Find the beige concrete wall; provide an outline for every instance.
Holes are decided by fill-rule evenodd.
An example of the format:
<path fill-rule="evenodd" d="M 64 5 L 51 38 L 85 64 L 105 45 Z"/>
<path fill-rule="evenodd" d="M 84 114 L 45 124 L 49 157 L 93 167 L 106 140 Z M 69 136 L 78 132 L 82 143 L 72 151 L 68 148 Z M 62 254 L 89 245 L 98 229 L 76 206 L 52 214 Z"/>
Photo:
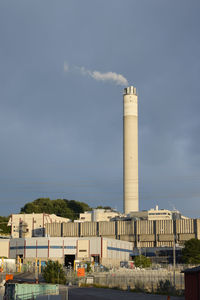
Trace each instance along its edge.
<path fill-rule="evenodd" d="M 77 222 L 82 223 L 87 222 L 94 222 L 109 221 L 113 218 L 119 215 L 119 213 L 111 210 L 101 209 L 92 209 L 94 210 L 83 213 L 79 214 L 79 219 L 74 221 Z"/>
<path fill-rule="evenodd" d="M 88 240 L 78 240 L 77 243 L 77 259 L 85 259 L 90 257 L 90 241 Z"/>
<path fill-rule="evenodd" d="M 108 241 L 104 239 L 103 238 L 102 245 L 102 258 L 107 258 L 108 256 L 107 248 L 108 244 Z"/>
<path fill-rule="evenodd" d="M 26 232 L 23 232 L 24 236 L 29 237 L 33 236 L 32 235 L 33 221 L 32 214 L 28 215 L 24 214 L 12 214 L 9 220 L 8 225 L 9 226 L 11 226 L 11 234 L 12 238 L 19 238 L 20 234 L 20 231 L 25 231 L 25 229 L 26 229 Z M 22 229 L 21 223 L 25 223 L 23 224 L 28 226 L 25 227 L 24 225 L 23 228 Z"/>
<path fill-rule="evenodd" d="M 185 219 L 181 220 L 176 220 L 176 230 L 177 234 L 180 234 L 185 233 L 183 234 L 190 233 L 194 233 L 194 219 Z"/>
<path fill-rule="evenodd" d="M 49 224 L 46 224 L 45 227 L 45 235 L 51 237 L 57 237 L 61 236 L 61 223 L 53 223 Z"/>
<path fill-rule="evenodd" d="M 172 234 L 174 233 L 173 228 L 173 221 L 171 220 L 158 220 L 160 221 L 156 221 L 156 233 L 159 234 L 168 234 L 166 235 Z"/>
<path fill-rule="evenodd" d="M 92 220 L 92 212 L 83 212 L 85 213 L 80 213 L 79 216 L 79 221 L 84 222 L 91 222 Z"/>
<path fill-rule="evenodd" d="M 78 237 L 79 235 L 79 224 L 77 223 L 64 223 L 62 224 L 63 228 L 63 237 Z"/>
<path fill-rule="evenodd" d="M 9 258 L 9 241 L 11 240 L 7 239 L 0 239 L 0 257 L 4 257 Z"/>
<path fill-rule="evenodd" d="M 45 235 L 44 234 L 44 229 L 46 224 L 53 223 L 66 223 L 70 221 L 69 219 L 60 217 L 53 214 L 48 214 L 42 213 L 36 214 L 32 213 L 34 214 L 12 214 L 9 220 L 8 225 L 11 226 L 11 234 L 12 238 L 16 238 L 23 237 L 29 238 L 33 236 L 37 237 Z"/>
<path fill-rule="evenodd" d="M 97 236 L 97 223 L 95 222 L 83 222 L 85 223 L 81 223 L 80 226 L 80 236 Z"/>
<path fill-rule="evenodd" d="M 120 240 L 125 241 L 133 242 L 135 247 L 135 242 L 136 236 L 134 235 L 121 235 L 119 236 Z"/>
<path fill-rule="evenodd" d="M 120 235 L 133 235 L 134 233 L 134 221 L 118 221 L 117 224 L 117 234 Z"/>
<path fill-rule="evenodd" d="M 197 219 L 196 222 L 196 238 L 199 239 L 200 239 L 200 219 Z"/>
<path fill-rule="evenodd" d="M 102 236 L 115 236 L 115 222 L 99 222 L 99 235 Z"/>
<path fill-rule="evenodd" d="M 154 232 L 154 225 L 153 221 L 141 220 L 137 221 L 136 222 L 136 228 L 137 234 L 153 234 Z"/>
<path fill-rule="evenodd" d="M 119 215 L 119 213 L 118 212 L 114 212 L 110 210 L 98 209 L 94 209 L 92 213 L 93 213 L 92 217 L 94 222 L 110 221 L 110 219 L 114 218 L 114 217 Z"/>
<path fill-rule="evenodd" d="M 179 234 L 179 241 L 184 242 L 193 238 L 195 238 L 195 234 L 193 233 L 188 233 L 184 234 Z"/>
<path fill-rule="evenodd" d="M 183 220 L 169 220 L 149 221 L 145 220 L 133 221 L 99 222 L 100 223 L 95 222 L 81 223 L 83 224 L 74 223 L 62 224 L 63 228 L 63 236 L 79 236 L 79 234 L 84 237 L 89 236 L 94 237 L 98 235 L 103 237 L 116 238 L 126 241 L 134 242 L 134 246 L 143 247 L 147 247 L 171 245 L 176 237 L 176 243 L 182 244 L 187 240 L 193 237 L 200 239 L 200 219 L 187 219 Z M 53 229 L 54 224 L 48 224 L 47 227 L 48 228 L 48 233 L 55 232 L 50 236 L 61 236 L 60 230 Z M 56 224 L 57 227 L 60 224 Z M 99 229 L 97 233 L 97 228 Z"/>
<path fill-rule="evenodd" d="M 165 241 L 160 242 L 158 241 L 156 245 L 158 247 L 173 247 L 174 243 L 175 242 Z"/>
<path fill-rule="evenodd" d="M 151 242 L 145 241 L 141 241 L 143 242 L 139 242 L 137 245 L 137 247 L 147 248 L 150 247 L 154 247 L 155 246 L 153 241 Z"/>
<path fill-rule="evenodd" d="M 155 235 L 153 234 L 143 234 L 139 235 L 139 241 L 142 242 L 154 242 L 155 240 Z"/>
<path fill-rule="evenodd" d="M 138 198 L 138 108 L 136 91 L 134 87 L 130 87 L 124 90 L 124 150 L 123 152 L 124 156 L 123 166 L 124 180 L 124 211 L 126 214 L 132 211 L 138 211 L 139 207 Z"/>

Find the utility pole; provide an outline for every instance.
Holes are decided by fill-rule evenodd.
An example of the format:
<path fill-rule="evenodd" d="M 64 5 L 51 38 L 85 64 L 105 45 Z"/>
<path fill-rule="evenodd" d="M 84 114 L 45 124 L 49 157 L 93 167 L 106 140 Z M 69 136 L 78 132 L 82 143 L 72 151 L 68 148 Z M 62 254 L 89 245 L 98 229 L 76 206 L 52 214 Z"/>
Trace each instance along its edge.
<path fill-rule="evenodd" d="M 176 286 L 176 272 L 175 274 L 176 266 L 176 238 L 174 233 L 174 237 L 173 250 L 173 269 L 174 283 L 174 289 Z"/>
<path fill-rule="evenodd" d="M 69 299 L 68 294 L 68 287 L 66 287 L 66 289 L 65 300 L 68 300 Z"/>

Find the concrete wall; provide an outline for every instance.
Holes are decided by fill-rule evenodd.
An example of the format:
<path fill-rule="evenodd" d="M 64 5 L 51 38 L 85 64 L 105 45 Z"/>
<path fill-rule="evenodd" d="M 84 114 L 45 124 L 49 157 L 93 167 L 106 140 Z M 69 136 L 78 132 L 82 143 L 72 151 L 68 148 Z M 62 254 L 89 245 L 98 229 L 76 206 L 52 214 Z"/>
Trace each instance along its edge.
<path fill-rule="evenodd" d="M 80 224 L 78 223 L 62 223 L 62 236 L 65 237 L 79 237 L 80 233 Z M 49 228 L 51 227 L 51 224 L 48 224 Z M 61 235 L 56 235 L 59 236 Z M 48 230 L 47 231 L 48 233 Z"/>
<path fill-rule="evenodd" d="M 92 209 L 94 210 L 82 213 L 79 214 L 79 219 L 77 220 L 74 221 L 76 222 L 92 222 L 109 221 L 113 218 L 119 215 L 119 213 L 117 212 L 115 212 L 109 209 Z"/>
<path fill-rule="evenodd" d="M 4 257 L 9 258 L 9 244 L 10 240 L 8 239 L 0 239 L 0 257 Z"/>
<path fill-rule="evenodd" d="M 115 238 L 116 229 L 115 226 L 115 222 L 100 222 L 98 223 L 99 225 L 99 236 L 108 236 L 114 238 Z"/>
<path fill-rule="evenodd" d="M 56 226 L 55 229 L 53 223 L 46 226 L 46 235 L 51 236 L 56 236 L 58 237 L 63 236 L 86 237 L 84 236 L 96 237 L 100 236 L 110 238 L 114 238 L 125 241 L 133 242 L 135 247 L 149 247 L 172 246 L 175 238 L 176 243 L 183 244 L 187 240 L 191 238 L 196 238 L 200 239 L 200 219 L 184 219 L 182 220 L 169 220 L 149 221 L 145 220 L 131 221 L 99 222 L 87 222 L 79 224 L 77 223 L 67 223 L 62 225 L 63 230 L 58 230 Z"/>
<path fill-rule="evenodd" d="M 80 223 L 80 234 L 81 238 L 83 236 L 97 236 L 97 223 L 95 222 L 83 222 L 85 223 Z"/>
<path fill-rule="evenodd" d="M 36 214 L 32 213 L 34 214 L 12 214 L 9 220 L 8 225 L 9 226 L 11 226 L 11 234 L 12 238 L 29 237 L 40 237 L 44 236 L 45 229 L 45 225 L 49 223 L 66 223 L 70 221 L 70 219 L 59 217 L 53 214 L 48 214 L 42 213 Z M 52 227 L 51 235 L 53 235 L 53 232 L 57 229 L 53 228 Z M 59 232 L 56 234 L 60 234 Z"/>
<path fill-rule="evenodd" d="M 60 223 L 49 223 L 45 225 L 45 232 L 49 234 L 46 235 L 53 237 L 57 237 L 62 235 L 61 231 L 61 227 L 62 225 L 64 227 L 65 225 L 65 223 L 62 223 L 63 224 L 61 225 L 61 223 Z"/>
<path fill-rule="evenodd" d="M 79 216 L 79 220 L 77 221 L 86 222 L 91 222 L 92 220 L 92 212 L 91 211 L 87 212 L 87 211 L 83 213 L 80 213 Z"/>
<path fill-rule="evenodd" d="M 98 237 L 76 238 L 54 238 L 56 237 L 48 238 L 41 237 L 39 238 L 28 238 L 12 239 L 10 242 L 10 257 L 14 259 L 19 256 L 24 259 L 25 262 L 29 261 L 33 262 L 36 259 L 40 259 L 45 261 L 49 259 L 58 260 L 62 263 L 64 263 L 65 255 L 75 255 L 75 259 L 81 260 L 90 261 L 92 256 L 99 256 L 101 263 L 105 258 L 105 265 L 106 261 L 115 265 L 124 260 L 129 260 L 130 254 L 134 253 L 133 252 L 133 244 L 129 242 L 119 241 L 121 240 L 110 239 Z"/>

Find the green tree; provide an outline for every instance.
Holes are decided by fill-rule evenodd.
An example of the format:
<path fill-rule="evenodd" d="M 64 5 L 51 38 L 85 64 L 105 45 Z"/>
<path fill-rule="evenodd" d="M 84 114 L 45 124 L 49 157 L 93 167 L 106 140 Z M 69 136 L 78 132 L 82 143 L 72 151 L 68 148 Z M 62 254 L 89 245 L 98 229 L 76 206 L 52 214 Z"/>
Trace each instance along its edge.
<path fill-rule="evenodd" d="M 152 263 L 151 262 L 150 258 L 146 257 L 142 255 L 138 255 L 140 256 L 136 256 L 134 259 L 135 266 L 138 267 L 146 268 L 151 266 Z"/>
<path fill-rule="evenodd" d="M 47 264 L 43 271 L 43 276 L 45 280 L 47 283 L 60 284 L 66 284 L 66 278 L 62 265 L 57 261 L 53 261 L 49 260 L 47 263 Z"/>
<path fill-rule="evenodd" d="M 200 263 L 200 240 L 196 239 L 193 238 L 185 242 L 184 247 L 182 251 L 182 257 L 184 262 L 190 264 L 196 264 Z"/>
<path fill-rule="evenodd" d="M 58 216 L 72 219 L 73 220 L 78 218 L 79 217 L 79 213 L 83 213 L 84 211 L 91 210 L 91 209 L 86 203 L 73 200 L 62 199 L 50 200 L 50 198 L 41 198 L 37 199 L 32 202 L 27 203 L 22 207 L 20 212 L 23 213 L 42 213 L 55 214 Z"/>
<path fill-rule="evenodd" d="M 21 209 L 21 213 L 47 213 L 51 214 L 53 210 L 53 208 L 52 201 L 48 198 L 41 198 L 37 199 L 32 202 L 26 203 Z"/>
<path fill-rule="evenodd" d="M 56 199 L 58 200 L 51 200 L 52 202 L 52 213 L 56 214 L 57 216 L 71 218 L 69 219 L 73 219 L 73 211 L 70 209 L 65 201 L 66 200 L 60 199 Z"/>
<path fill-rule="evenodd" d="M 1 234 L 6 235 L 10 235 L 11 231 L 11 227 L 9 226 L 7 226 L 8 220 L 9 222 L 9 217 L 0 216 L 0 236 Z"/>
<path fill-rule="evenodd" d="M 96 209 L 101 209 L 110 210 L 113 209 L 109 206 L 97 206 Z"/>

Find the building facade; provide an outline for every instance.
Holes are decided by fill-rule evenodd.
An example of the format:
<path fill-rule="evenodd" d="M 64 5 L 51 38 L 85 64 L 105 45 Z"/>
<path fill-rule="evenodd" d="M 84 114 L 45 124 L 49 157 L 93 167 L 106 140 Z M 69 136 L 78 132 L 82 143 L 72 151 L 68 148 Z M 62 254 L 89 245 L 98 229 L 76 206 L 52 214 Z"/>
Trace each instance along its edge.
<path fill-rule="evenodd" d="M 20 257 L 23 262 L 34 262 L 36 258 L 42 261 L 53 260 L 57 260 L 61 263 L 67 266 L 69 263 L 73 266 L 74 261 L 95 261 L 100 263 L 106 266 L 119 266 L 121 261 L 128 261 L 133 253 L 133 244 L 129 242 L 106 238 L 96 237 L 91 237 L 79 238 L 75 237 L 61 238 L 48 238 L 41 237 L 37 238 L 30 238 L 10 239 L 10 258 L 14 258 Z"/>
<path fill-rule="evenodd" d="M 192 238 L 200 239 L 200 219 L 179 219 L 177 220 L 156 220 L 152 221 L 146 220 L 114 221 L 106 222 L 94 222 L 72 223 L 64 223 L 62 224 L 58 223 L 46 224 L 45 231 L 46 235 L 50 237 L 102 237 L 116 239 L 123 241 L 133 242 L 134 247 L 173 247 L 174 243 L 181 245 L 186 241 Z"/>
<path fill-rule="evenodd" d="M 79 218 L 78 220 L 75 220 L 75 222 L 96 222 L 105 221 L 109 221 L 113 218 L 120 215 L 120 213 L 112 210 L 113 209 L 94 209 L 91 211 L 87 211 L 83 213 L 80 213 Z"/>
<path fill-rule="evenodd" d="M 9 220 L 8 225 L 9 226 L 11 226 L 11 238 L 30 237 L 44 236 L 45 234 L 45 225 L 49 223 L 66 223 L 72 220 L 69 219 L 60 217 L 59 217 L 53 214 L 39 213 L 37 214 L 34 213 L 30 214 L 12 214 Z"/>
<path fill-rule="evenodd" d="M 150 210 L 146 210 L 135 212 L 130 212 L 132 213 L 128 214 L 128 218 L 137 218 L 143 220 L 155 221 L 158 220 L 166 220 L 185 219 L 190 219 L 186 217 L 181 215 L 182 214 L 178 211 L 172 211 L 165 209 L 159 209 L 157 204 L 154 210 L 152 207 Z"/>

